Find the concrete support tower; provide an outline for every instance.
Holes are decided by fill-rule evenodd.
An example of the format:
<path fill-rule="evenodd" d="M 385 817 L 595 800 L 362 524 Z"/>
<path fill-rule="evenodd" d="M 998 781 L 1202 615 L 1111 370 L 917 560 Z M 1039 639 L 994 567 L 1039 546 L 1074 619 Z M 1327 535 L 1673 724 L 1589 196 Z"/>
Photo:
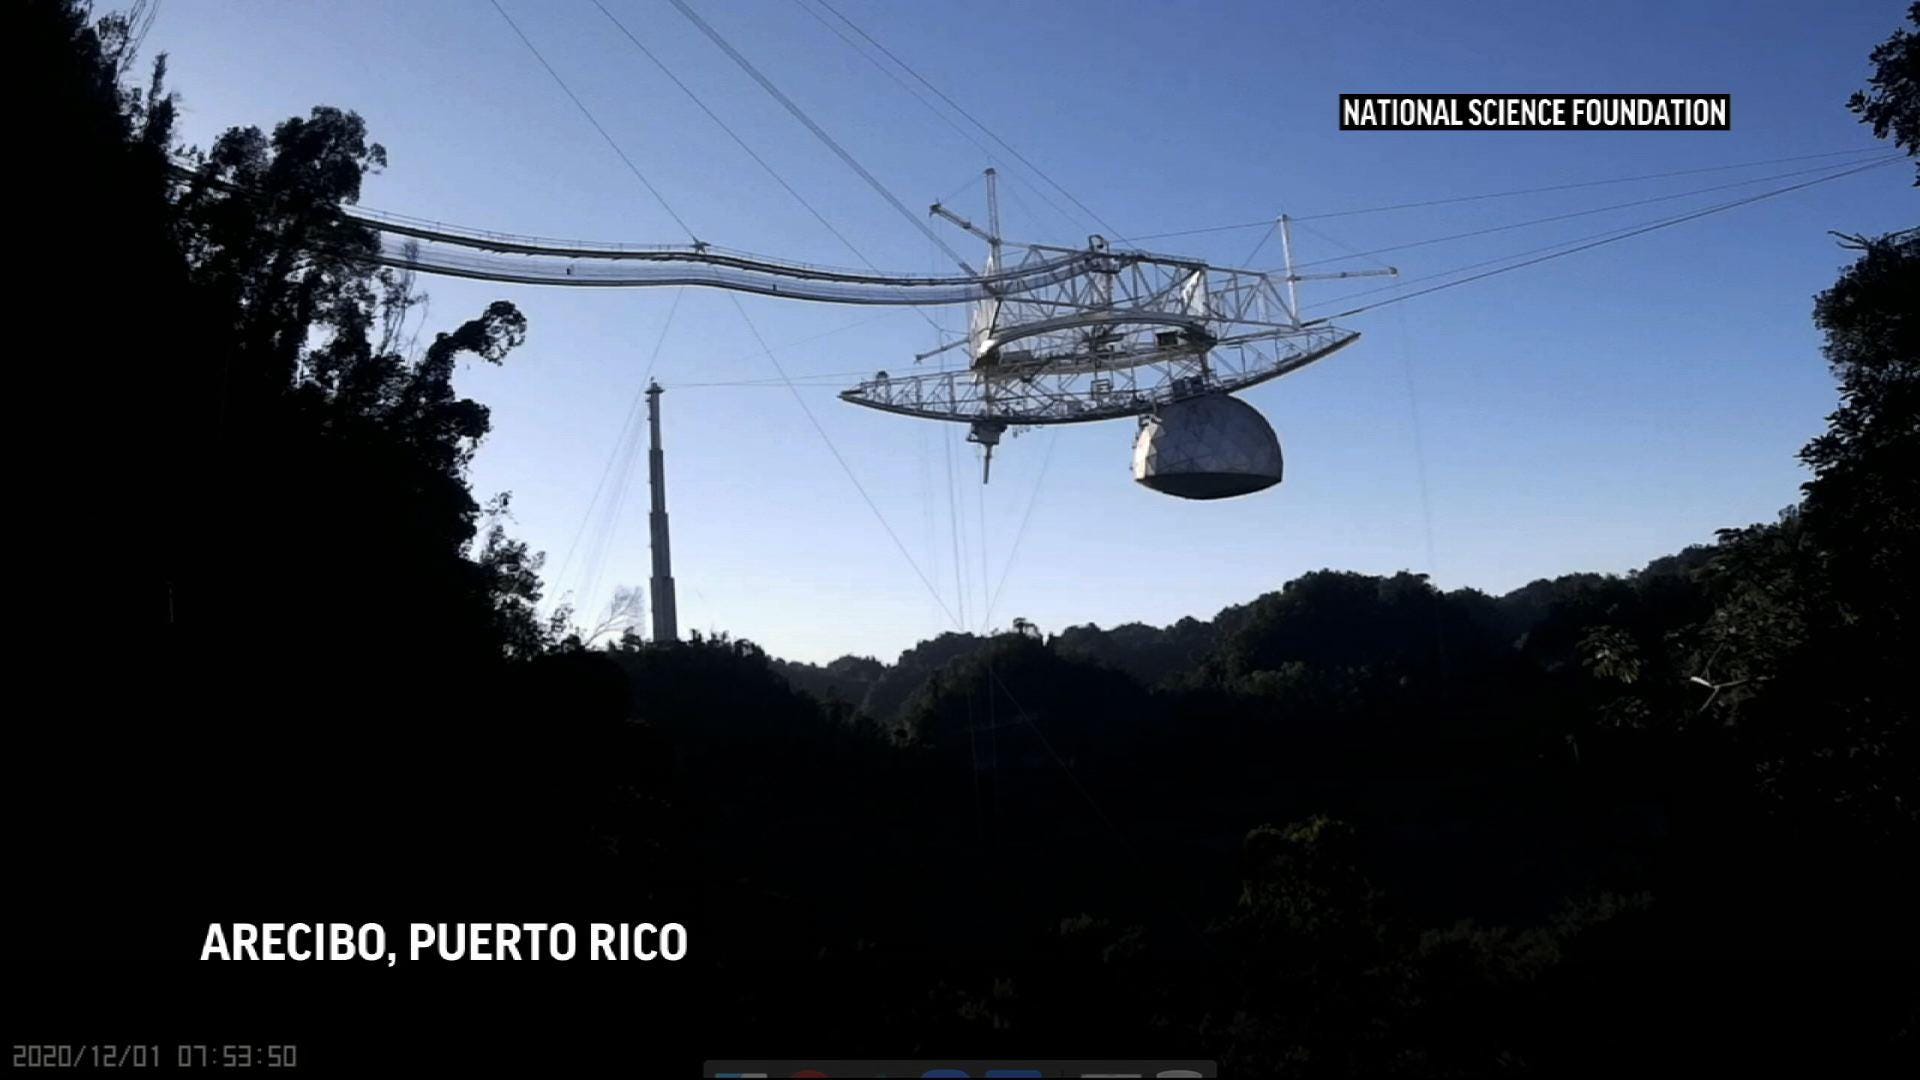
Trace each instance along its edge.
<path fill-rule="evenodd" d="M 677 610 L 671 566 L 668 521 L 665 503 L 665 486 L 659 403 L 662 388 L 654 381 L 647 390 L 650 437 L 649 468 L 651 497 L 650 526 L 652 565 L 651 595 L 653 640 L 658 643 L 677 640 Z"/>

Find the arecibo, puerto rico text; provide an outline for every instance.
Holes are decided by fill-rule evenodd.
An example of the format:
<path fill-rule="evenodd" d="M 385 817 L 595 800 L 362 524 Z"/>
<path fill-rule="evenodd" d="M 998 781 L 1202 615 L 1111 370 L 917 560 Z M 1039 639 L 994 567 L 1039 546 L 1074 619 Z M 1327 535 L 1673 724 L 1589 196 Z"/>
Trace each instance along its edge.
<path fill-rule="evenodd" d="M 407 960 L 476 961 L 570 961 L 580 957 L 590 960 L 678 961 L 687 955 L 689 938 L 685 925 L 675 922 L 589 923 L 583 936 L 571 922 L 525 923 L 410 923 L 407 929 Z M 387 928 L 381 923 L 209 923 L 199 958 L 204 960 L 277 961 L 356 961 L 394 965 L 401 954 L 390 948 Z"/>

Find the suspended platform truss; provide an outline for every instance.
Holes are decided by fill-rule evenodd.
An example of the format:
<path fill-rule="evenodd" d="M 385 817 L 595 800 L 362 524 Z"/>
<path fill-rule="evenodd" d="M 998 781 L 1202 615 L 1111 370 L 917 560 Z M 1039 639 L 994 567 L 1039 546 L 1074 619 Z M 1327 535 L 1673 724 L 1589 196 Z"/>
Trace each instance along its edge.
<path fill-rule="evenodd" d="M 984 271 L 961 262 L 958 274 L 893 273 L 822 266 L 719 248 L 710 244 L 660 245 L 550 239 L 466 228 L 352 206 L 338 213 L 377 234 L 378 243 L 366 257 L 379 264 L 442 275 L 516 283 L 578 287 L 705 286 L 815 302 L 881 305 L 972 304 L 968 334 L 914 358 L 914 364 L 964 346 L 967 365 L 893 375 L 883 370 L 840 395 L 852 404 L 913 417 L 970 423 L 974 440 L 991 448 L 1008 427 L 1097 421 L 1143 414 L 1187 397 L 1241 390 L 1299 369 L 1355 341 L 1358 333 L 1301 317 L 1295 288 L 1297 281 L 1393 274 L 1392 269 L 1304 275 L 1293 272 L 1289 220 L 1276 220 L 1288 264 L 1284 272 L 1221 268 L 1187 257 L 1113 248 L 1097 234 L 1079 248 L 1007 242 L 1000 236 L 996 173 L 986 171 L 988 220 L 984 228 L 935 203 L 929 211 L 988 243 Z M 173 172 L 183 187 L 217 188 L 246 198 L 250 194 L 207 162 L 179 162 Z"/>

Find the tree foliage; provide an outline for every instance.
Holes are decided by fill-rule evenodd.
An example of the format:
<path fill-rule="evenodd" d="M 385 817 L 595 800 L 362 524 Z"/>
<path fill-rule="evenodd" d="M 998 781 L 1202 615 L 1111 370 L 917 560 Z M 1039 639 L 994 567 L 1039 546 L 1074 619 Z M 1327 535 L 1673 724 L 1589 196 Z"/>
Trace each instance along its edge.
<path fill-rule="evenodd" d="M 1909 6 L 1907 16 L 1914 29 L 1899 28 L 1870 54 L 1869 60 L 1875 67 L 1868 89 L 1855 92 L 1846 105 L 1872 128 L 1877 139 L 1892 137 L 1896 145 L 1906 149 L 1910 155 L 1920 156 L 1920 2 Z M 1917 167 L 1915 184 L 1920 187 L 1920 167 Z"/>

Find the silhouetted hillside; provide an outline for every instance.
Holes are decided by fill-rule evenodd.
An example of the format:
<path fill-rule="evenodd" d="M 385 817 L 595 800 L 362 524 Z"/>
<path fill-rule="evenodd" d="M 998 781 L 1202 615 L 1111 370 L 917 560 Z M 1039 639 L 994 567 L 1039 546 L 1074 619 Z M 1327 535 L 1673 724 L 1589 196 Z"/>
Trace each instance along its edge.
<path fill-rule="evenodd" d="M 1573 574 L 1497 596 L 1435 589 L 1420 575 L 1316 571 L 1204 621 L 931 638 L 894 659 L 791 665 L 727 635 L 585 647 L 560 620 L 538 620 L 541 557 L 510 537 L 507 499 L 477 500 L 466 469 L 491 427 L 487 408 L 455 391 L 456 359 L 501 363 L 534 329 L 507 300 L 421 331 L 416 283 L 368 261 L 374 237 L 338 212 L 389 157 L 355 113 L 328 106 L 194 148 L 176 145 L 163 63 L 135 90 L 132 24 L 66 0 L 19 0 L 5 23 L 30 85 L 14 140 L 46 159 L 19 171 L 22 247 L 37 256 L 14 317 L 51 346 L 20 351 L 19 411 L 61 417 L 59 431 L 16 440 L 32 555 L 16 572 L 25 707 L 10 727 L 8 793 L 22 934 L 12 953 L 24 1039 L 304 1039 L 330 1071 L 445 1071 L 449 1054 L 499 1072 L 583 1074 L 581 1048 L 621 1039 L 645 1067 L 739 1046 L 824 1049 L 841 1057 L 1062 1052 L 1217 1058 L 1232 1076 L 1616 1076 L 1658 1065 L 1699 1074 L 1904 1075 L 1920 1037 L 1912 975 L 1920 952 L 1913 662 L 1920 512 L 1920 231 L 1841 239 L 1847 264 L 1812 308 L 1840 401 L 1802 456 L 1812 475 L 1797 506 L 1622 576 Z M 688 961 L 662 973 L 601 966 L 448 965 L 442 977 L 369 965 L 222 965 L 193 960 L 207 922 L 225 919 L 579 919 L 678 919 L 695 937 Z M 1914 151 L 1917 36 L 1903 31 L 1874 53 L 1875 78 L 1854 111 Z"/>
<path fill-rule="evenodd" d="M 1471 588 L 1440 594 L 1425 585 L 1424 576 L 1404 573 L 1385 579 L 1328 570 L 1304 576 L 1282 589 L 1224 609 L 1205 620 L 1189 616 L 1161 629 L 1135 622 L 1105 630 L 1093 624 L 1074 625 L 1044 639 L 1054 654 L 1110 669 L 1149 689 L 1170 690 L 1286 670 L 1294 663 L 1339 666 L 1378 661 L 1385 647 L 1404 665 L 1464 664 L 1516 650 L 1552 670 L 1576 661 L 1575 646 L 1586 632 L 1603 626 L 1624 628 L 1644 637 L 1707 614 L 1705 593 L 1694 579 L 1715 553 L 1711 545 L 1697 545 L 1624 575 L 1577 573 L 1533 582 L 1496 599 Z M 824 702 L 844 704 L 878 725 L 896 725 L 911 697 L 956 661 L 977 655 L 995 639 L 946 632 L 907 651 L 893 664 L 851 655 L 823 665 L 773 661 L 793 686 Z"/>

